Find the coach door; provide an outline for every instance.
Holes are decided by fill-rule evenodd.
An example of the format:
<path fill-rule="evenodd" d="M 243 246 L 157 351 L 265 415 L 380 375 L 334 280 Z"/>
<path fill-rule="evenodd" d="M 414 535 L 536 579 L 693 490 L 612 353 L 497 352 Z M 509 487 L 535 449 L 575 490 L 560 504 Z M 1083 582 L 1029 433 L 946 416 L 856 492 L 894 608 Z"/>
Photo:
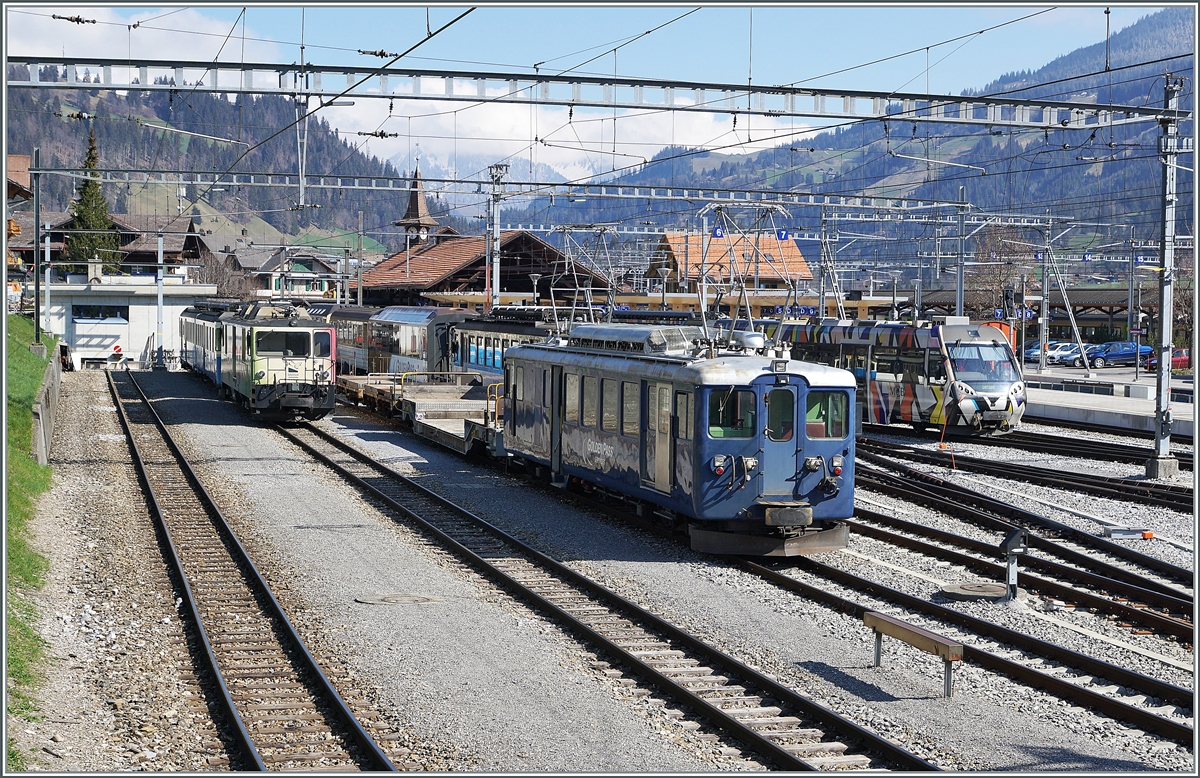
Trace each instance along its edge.
<path fill-rule="evenodd" d="M 763 407 L 760 418 L 767 420 L 763 434 L 762 481 L 761 494 L 765 497 L 792 497 L 796 486 L 798 466 L 797 457 L 799 440 L 796 433 L 797 399 L 795 387 L 782 385 L 768 385 L 763 387 Z"/>
<path fill-rule="evenodd" d="M 646 399 L 645 440 L 642 479 L 656 490 L 669 493 L 671 489 L 672 444 L 671 423 L 672 384 L 651 382 L 646 385 Z"/>

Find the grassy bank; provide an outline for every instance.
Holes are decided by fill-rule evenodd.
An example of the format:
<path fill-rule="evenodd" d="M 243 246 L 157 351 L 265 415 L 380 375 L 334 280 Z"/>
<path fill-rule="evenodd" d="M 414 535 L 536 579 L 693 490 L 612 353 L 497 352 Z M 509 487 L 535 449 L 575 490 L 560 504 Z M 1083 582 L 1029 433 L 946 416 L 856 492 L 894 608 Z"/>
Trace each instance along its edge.
<path fill-rule="evenodd" d="M 27 350 L 34 338 L 33 323 L 21 315 L 9 315 L 6 348 L 7 394 L 7 511 L 6 544 L 7 578 L 6 583 L 6 636 L 8 647 L 6 673 L 9 680 L 6 702 L 8 713 L 27 716 L 37 713 L 32 695 L 41 680 L 42 642 L 34 627 L 38 615 L 26 594 L 41 587 L 48 562 L 30 546 L 29 530 L 37 497 L 49 489 L 52 469 L 38 465 L 32 454 L 32 404 L 40 387 L 47 362 Z M 10 739 L 7 745 L 7 769 L 24 770 L 27 764 Z M 55 343 L 44 338 L 49 354 L 55 353 Z"/>

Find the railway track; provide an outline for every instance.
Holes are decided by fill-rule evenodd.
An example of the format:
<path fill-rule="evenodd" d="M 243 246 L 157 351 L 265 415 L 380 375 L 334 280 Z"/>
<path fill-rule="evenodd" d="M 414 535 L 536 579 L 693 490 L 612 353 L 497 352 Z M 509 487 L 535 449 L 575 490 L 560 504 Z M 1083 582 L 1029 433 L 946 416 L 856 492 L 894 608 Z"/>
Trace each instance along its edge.
<path fill-rule="evenodd" d="M 1190 596 L 1194 577 L 1192 571 L 988 496 L 867 452 L 861 452 L 856 463 L 856 478 L 858 482 L 888 494 L 933 508 L 985 528 L 1005 532 L 1020 527 L 1030 531 L 1030 546 L 1103 576 L 1174 596 Z"/>
<path fill-rule="evenodd" d="M 1184 721 L 1163 715 L 1146 706 L 1153 702 L 1192 710 L 1194 694 L 1191 690 L 1061 646 L 963 612 L 879 584 L 804 555 L 784 562 L 762 563 L 746 559 L 735 562 L 745 570 L 789 591 L 858 618 L 868 611 L 890 610 L 898 607 L 941 623 L 922 626 L 935 631 L 948 625 L 971 633 L 960 638 L 964 645 L 964 660 L 1026 685 L 1180 743 L 1192 744 L 1194 730 Z M 662 526 L 635 515 L 622 506 L 609 503 L 583 493 L 571 492 L 574 498 L 632 525 L 686 546 L 685 539 Z M 881 604 L 865 605 L 812 584 L 813 574 L 827 578 L 832 583 L 879 599 Z M 858 521 L 852 525 L 852 533 L 862 525 Z"/>
<path fill-rule="evenodd" d="M 1192 488 L 1179 485 L 1158 483 L 1150 481 L 1052 469 L 1009 462 L 1000 462 L 941 451 L 930 451 L 863 437 L 857 443 L 857 452 L 902 458 L 948 468 L 971 471 L 1008 479 L 1014 479 L 1057 488 L 1072 488 L 1085 493 L 1107 498 L 1156 505 L 1187 513 L 1192 510 L 1194 495 Z"/>
<path fill-rule="evenodd" d="M 315 427 L 308 425 L 278 432 L 395 513 L 434 536 L 447 549 L 506 590 L 602 650 L 621 669 L 609 672 L 631 673 L 690 710 L 692 716 L 739 743 L 740 747 L 785 770 L 939 770 L 935 765 L 809 699 L 581 575 Z"/>
<path fill-rule="evenodd" d="M 130 372 L 108 371 L 109 387 L 130 444 L 133 458 L 182 600 L 181 611 L 201 649 L 195 653 L 202 666 L 196 675 L 210 678 L 209 691 L 223 717 L 233 769 L 395 771 L 392 761 L 376 741 L 387 733 L 368 733 L 318 666 L 254 565 Z"/>
<path fill-rule="evenodd" d="M 1114 426 L 1100 425 L 1089 422 L 1078 422 L 1066 420 L 1037 417 L 1032 417 L 1027 415 L 1024 420 L 1030 423 L 1042 424 L 1049 426 L 1111 434 L 1118 436 L 1153 440 L 1155 436 L 1153 432 Z M 1171 434 L 1171 440 L 1174 444 L 1190 446 L 1194 445 L 1194 436 L 1183 434 Z"/>
<path fill-rule="evenodd" d="M 1058 435 L 1021 430 L 1017 430 L 998 436 L 976 436 L 968 439 L 954 438 L 973 444 L 1000 447 L 1086 459 L 1111 461 L 1142 466 L 1153 454 L 1151 447 L 1065 437 Z M 934 440 L 942 437 L 940 431 L 932 430 L 919 431 L 901 428 L 891 425 L 863 423 L 863 432 L 873 434 L 899 434 Z M 1192 452 L 1173 449 L 1172 453 L 1178 459 L 1180 468 L 1190 470 L 1194 468 Z M 1191 445 L 1191 437 L 1186 437 L 1186 444 L 1177 436 L 1172 436 L 1172 442 L 1184 445 Z M 1130 430 L 1119 430 L 1128 435 Z"/>

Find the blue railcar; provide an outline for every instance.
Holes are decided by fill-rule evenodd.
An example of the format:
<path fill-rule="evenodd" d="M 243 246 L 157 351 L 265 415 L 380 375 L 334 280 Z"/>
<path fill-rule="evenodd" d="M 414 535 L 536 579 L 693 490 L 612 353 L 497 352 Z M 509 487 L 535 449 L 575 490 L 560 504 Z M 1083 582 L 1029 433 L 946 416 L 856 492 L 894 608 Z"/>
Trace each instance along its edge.
<path fill-rule="evenodd" d="M 613 324 L 576 324 L 568 337 L 543 344 L 514 346 L 505 353 L 504 447 L 511 455 L 560 484 L 573 481 L 618 495 L 637 504 L 639 511 L 687 522 L 692 548 L 707 552 L 783 556 L 843 547 L 848 539 L 844 520 L 853 514 L 855 378 L 845 370 L 747 351 L 719 354 L 710 347 L 696 347 L 704 332 L 697 327 Z"/>

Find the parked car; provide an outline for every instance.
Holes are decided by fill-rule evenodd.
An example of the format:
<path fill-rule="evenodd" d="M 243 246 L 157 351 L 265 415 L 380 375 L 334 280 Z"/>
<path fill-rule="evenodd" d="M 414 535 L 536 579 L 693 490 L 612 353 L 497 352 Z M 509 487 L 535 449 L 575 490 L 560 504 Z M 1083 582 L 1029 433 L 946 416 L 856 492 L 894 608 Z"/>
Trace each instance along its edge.
<path fill-rule="evenodd" d="M 1079 351 L 1078 345 L 1074 343 L 1064 343 L 1055 349 L 1048 351 L 1047 356 L 1047 364 L 1072 364 L 1073 360 L 1078 357 Z M 1095 347 L 1090 344 L 1086 344 L 1090 352 Z"/>
<path fill-rule="evenodd" d="M 1191 368 L 1190 348 L 1173 348 L 1172 353 L 1171 364 L 1172 370 L 1182 370 Z M 1150 355 L 1146 356 L 1144 364 L 1147 370 L 1151 370 L 1156 369 L 1158 365 L 1157 355 L 1152 351 Z"/>
<path fill-rule="evenodd" d="M 1153 348 L 1149 346 L 1143 346 L 1131 341 L 1112 341 L 1098 346 L 1095 350 L 1088 353 L 1088 358 L 1092 366 L 1096 368 L 1101 368 L 1107 365 L 1126 365 L 1131 366 L 1140 361 L 1144 362 L 1153 352 Z M 1083 367 L 1083 359 L 1077 356 L 1072 359 L 1072 364 L 1077 367 Z"/>
<path fill-rule="evenodd" d="M 1026 362 L 1038 362 L 1041 349 L 1040 343 L 1026 349 L 1023 354 L 1023 360 Z M 1052 340 L 1047 342 L 1047 354 L 1067 344 L 1067 342 L 1063 341 Z"/>
<path fill-rule="evenodd" d="M 1054 364 L 1071 365 L 1075 363 L 1079 356 L 1079 348 L 1077 344 L 1073 343 L 1068 343 L 1057 350 L 1047 354 L 1047 364 Z M 1094 344 L 1085 344 L 1090 361 L 1090 356 L 1098 346 Z"/>

